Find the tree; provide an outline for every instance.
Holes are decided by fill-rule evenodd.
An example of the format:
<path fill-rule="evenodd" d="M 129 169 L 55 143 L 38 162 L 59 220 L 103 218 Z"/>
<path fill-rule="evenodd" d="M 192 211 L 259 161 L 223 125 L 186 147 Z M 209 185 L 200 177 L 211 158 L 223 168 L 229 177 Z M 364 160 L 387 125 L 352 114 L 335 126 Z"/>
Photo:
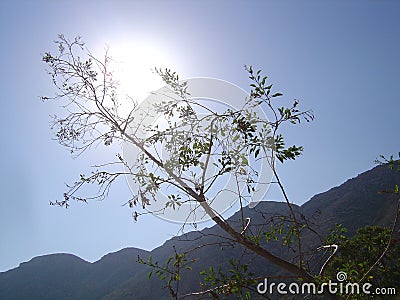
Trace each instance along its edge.
<path fill-rule="evenodd" d="M 119 94 L 118 85 L 111 70 L 113 61 L 107 52 L 102 60 L 95 57 L 88 51 L 80 38 L 70 40 L 59 34 L 56 55 L 48 51 L 42 56 L 57 92 L 54 97 L 41 97 L 45 101 L 60 101 L 66 112 L 64 116 L 54 116 L 52 125 L 59 143 L 69 149 L 72 154 L 78 156 L 83 152 L 102 145 L 106 147 L 116 142 L 128 144 L 138 151 L 137 160 L 131 161 L 118 152 L 115 161 L 101 164 L 89 175 L 81 174 L 79 180 L 70 185 L 61 200 L 51 201 L 51 205 L 68 207 L 72 200 L 87 202 L 94 199 L 104 199 L 117 178 L 125 176 L 135 184 L 136 190 L 127 203 L 133 210 L 134 219 L 149 212 L 144 209 L 156 201 L 159 193 L 166 193 L 168 199 L 162 209 L 154 213 L 162 213 L 169 209 L 178 209 L 183 205 L 192 205 L 187 220 L 200 212 L 213 220 L 229 237 L 224 239 L 232 244 L 237 244 L 282 269 L 307 282 L 317 282 L 317 274 L 312 274 L 307 263 L 310 256 L 304 249 L 302 237 L 309 230 L 308 221 L 300 214 L 294 210 L 277 171 L 276 164 L 295 159 L 302 153 L 304 147 L 293 145 L 287 148 L 280 128 L 287 124 L 297 125 L 303 120 L 310 122 L 314 117 L 311 110 L 303 111 L 298 109 L 299 101 L 295 100 L 288 106 L 283 105 L 282 94 L 273 91 L 273 87 L 262 74 L 261 70 L 254 71 L 252 66 L 245 67 L 251 81 L 249 97 L 243 99 L 239 109 L 228 108 L 222 111 L 215 111 L 190 96 L 190 87 L 187 81 L 180 81 L 177 74 L 167 69 L 154 69 L 164 81 L 167 87 L 153 97 L 164 99 L 140 112 L 140 105 L 129 97 Z M 272 216 L 267 230 L 264 225 L 259 231 L 250 230 L 251 219 L 243 214 L 243 209 L 260 183 L 278 185 L 286 202 L 290 214 Z M 236 182 L 237 190 L 231 192 L 238 200 L 242 214 L 239 225 L 229 223 L 213 206 L 218 189 L 218 180 L 225 180 L 228 176 Z M 157 269 L 162 280 L 169 274 L 168 288 L 175 299 L 181 297 L 171 284 L 179 281 L 179 270 L 183 267 L 188 267 L 184 255 L 176 253 L 173 267 L 160 267 L 152 261 L 144 262 Z M 229 291 L 239 291 L 238 284 L 248 287 L 255 282 L 255 278 L 244 278 L 247 270 L 245 266 L 231 261 L 234 276 L 224 278 L 230 282 Z M 294 254 L 293 259 L 285 259 L 269 251 L 267 245 L 270 240 L 282 241 L 283 245 L 292 249 Z M 275 179 L 270 182 L 264 182 L 256 168 L 259 161 L 265 162 L 271 170 Z M 160 127 L 143 121 L 145 117 L 154 112 L 163 116 L 165 121 Z M 83 186 L 97 183 L 99 190 L 95 195 L 82 195 Z M 121 104 L 125 101 L 131 101 L 132 107 L 128 113 L 123 113 Z M 216 282 L 215 272 L 206 273 L 208 281 Z M 260 108 L 268 112 L 269 120 L 259 113 Z M 208 289 L 204 293 L 215 294 L 218 289 Z"/>

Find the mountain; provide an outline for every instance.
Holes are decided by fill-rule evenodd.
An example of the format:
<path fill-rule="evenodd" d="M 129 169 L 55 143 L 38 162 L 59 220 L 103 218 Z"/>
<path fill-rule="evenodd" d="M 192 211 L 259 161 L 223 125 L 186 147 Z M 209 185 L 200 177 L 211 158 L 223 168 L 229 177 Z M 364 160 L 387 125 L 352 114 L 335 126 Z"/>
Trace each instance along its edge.
<path fill-rule="evenodd" d="M 1 274 L 0 295 L 0 299 L 29 299 L 33 294 L 36 299 L 56 299 L 59 294 L 63 294 L 67 298 L 72 298 L 76 291 L 76 287 L 79 287 L 81 280 L 89 270 L 90 263 L 70 254 L 53 254 L 34 258 L 28 262 L 23 263 L 17 268 Z"/>
<path fill-rule="evenodd" d="M 192 232 L 171 239 L 150 252 L 133 248 L 128 248 L 106 255 L 96 263 L 89 263 L 73 255 L 67 254 L 55 254 L 36 257 L 14 269 L 0 273 L 0 299 L 169 299 L 168 291 L 162 288 L 162 282 L 154 275 L 148 280 L 149 267 L 135 262 L 138 256 L 145 260 L 151 255 L 154 261 L 159 261 L 161 265 L 174 253 L 174 248 L 179 252 L 191 251 L 187 258 L 197 259 L 192 265 L 193 270 L 183 272 L 181 284 L 180 292 L 197 290 L 202 279 L 199 272 L 211 266 L 217 266 L 224 262 L 222 269 L 229 268 L 226 258 L 239 259 L 249 263 L 251 271 L 257 274 L 285 274 L 264 260 L 244 251 L 240 246 L 227 244 L 218 244 L 226 234 L 217 226 L 200 231 Z M 391 226 L 396 212 L 397 196 L 382 192 L 400 182 L 400 173 L 383 165 L 363 173 L 328 191 L 317 195 L 301 206 L 293 205 L 293 209 L 298 217 L 310 220 L 309 227 L 325 236 L 338 222 L 347 228 L 349 237 L 354 235 L 357 228 L 372 225 Z M 245 208 L 243 214 L 251 220 L 249 230 L 256 230 L 256 224 L 266 224 L 274 215 L 287 216 L 289 212 L 286 204 L 281 202 L 262 202 L 253 209 Z M 289 260 L 294 255 L 288 247 L 282 248 L 280 240 L 268 243 L 268 250 Z M 323 242 L 310 231 L 302 238 L 309 250 L 315 250 Z M 228 220 L 234 226 L 240 226 L 241 215 L 237 213 Z"/>
<path fill-rule="evenodd" d="M 22 263 L 16 268 L 0 274 L 0 299 L 99 299 L 116 289 L 126 280 L 135 276 L 138 271 L 144 267 L 135 262 L 138 255 L 143 256 L 149 255 L 149 251 L 133 248 L 126 248 L 117 252 L 108 254 L 95 263 L 89 263 L 76 256 L 69 254 L 53 254 L 36 257 L 29 261 Z"/>
<path fill-rule="evenodd" d="M 400 182 L 400 172 L 388 169 L 387 165 L 381 165 L 363 173 L 328 191 L 314 196 L 309 201 L 302 205 L 303 213 L 309 216 L 317 211 L 321 211 L 320 220 L 320 224 L 325 230 L 334 223 L 341 223 L 348 229 L 351 235 L 355 234 L 356 229 L 368 225 L 390 226 L 392 224 L 396 211 L 398 195 L 384 193 L 386 191 L 394 188 L 395 184 Z"/>

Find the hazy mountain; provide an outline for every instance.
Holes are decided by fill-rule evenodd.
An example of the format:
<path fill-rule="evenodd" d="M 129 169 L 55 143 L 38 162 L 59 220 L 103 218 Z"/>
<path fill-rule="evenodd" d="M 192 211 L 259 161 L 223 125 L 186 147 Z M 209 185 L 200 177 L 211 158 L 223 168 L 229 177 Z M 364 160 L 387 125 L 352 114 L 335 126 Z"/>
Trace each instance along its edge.
<path fill-rule="evenodd" d="M 69 254 L 53 254 L 36 257 L 29 261 L 22 263 L 16 268 L 0 274 L 0 299 L 98 299 L 118 288 L 126 280 L 133 277 L 143 266 L 135 262 L 138 255 L 142 256 L 146 256 L 150 253 L 141 249 L 127 248 L 117 252 L 108 254 L 95 263 L 89 263 L 76 256 Z"/>
<path fill-rule="evenodd" d="M 388 226 L 392 224 L 396 211 L 398 195 L 390 194 L 383 192 L 393 189 L 396 183 L 399 184 L 400 180 L 400 173 L 395 170 L 389 170 L 386 165 L 382 165 L 365 172 L 347 181 L 341 185 L 333 188 L 326 192 L 313 196 L 309 201 L 302 205 L 303 213 L 309 217 L 317 211 L 321 212 L 318 222 L 321 228 L 325 230 L 335 223 L 341 223 L 348 229 L 350 234 L 353 235 L 357 228 L 369 225 L 375 225 Z"/>
<path fill-rule="evenodd" d="M 243 251 L 240 246 L 222 245 L 215 244 L 221 239 L 217 236 L 226 236 L 217 226 L 197 232 L 191 232 L 179 237 L 172 238 L 159 247 L 150 252 L 133 248 L 128 248 L 106 255 L 96 263 L 89 263 L 73 255 L 67 254 L 53 254 L 34 258 L 14 269 L 0 274 L 0 299 L 156 299 L 169 298 L 166 290 L 162 288 L 162 282 L 154 276 L 149 280 L 147 275 L 149 270 L 146 266 L 136 263 L 138 255 L 145 260 L 150 255 L 162 265 L 174 252 L 174 246 L 179 252 L 195 249 L 190 255 L 197 260 L 192 266 L 194 270 L 183 273 L 180 292 L 197 290 L 202 279 L 198 272 L 211 266 L 217 266 L 231 258 L 237 260 Z M 303 216 L 310 220 L 310 226 L 324 235 L 337 223 L 343 224 L 349 231 L 349 235 L 353 235 L 356 229 L 368 225 L 379 225 L 390 226 L 396 211 L 397 198 L 393 195 L 379 192 L 393 187 L 396 182 L 400 182 L 400 173 L 383 166 L 378 166 L 326 192 L 316 195 L 301 207 L 292 205 L 299 218 Z M 262 202 L 254 209 L 244 208 L 244 215 L 251 218 L 251 224 L 259 224 L 268 220 L 273 215 L 288 215 L 288 209 L 285 203 L 275 202 Z M 251 270 L 259 274 L 275 274 L 281 272 L 263 260 L 248 254 L 244 254 L 241 259 L 249 262 Z M 286 258 L 293 256 L 288 248 L 282 249 L 280 242 L 273 242 L 267 245 L 269 250 Z M 322 244 L 317 236 L 309 234 L 304 237 L 310 250 Z M 230 218 L 231 222 L 240 226 L 240 214 L 238 213 Z M 207 243 L 208 247 L 199 247 Z"/>

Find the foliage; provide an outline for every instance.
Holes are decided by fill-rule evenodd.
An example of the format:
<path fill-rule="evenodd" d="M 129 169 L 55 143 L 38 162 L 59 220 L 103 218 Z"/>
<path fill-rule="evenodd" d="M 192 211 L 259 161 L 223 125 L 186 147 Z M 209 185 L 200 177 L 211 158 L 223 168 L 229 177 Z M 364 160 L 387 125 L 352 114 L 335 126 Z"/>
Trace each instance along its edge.
<path fill-rule="evenodd" d="M 222 271 L 221 266 L 216 271 L 212 266 L 207 270 L 200 271 L 200 274 L 204 276 L 204 282 L 203 287 L 207 293 L 209 293 L 214 296 L 221 295 L 227 296 L 233 295 L 237 299 L 250 299 L 251 295 L 250 291 L 255 291 L 255 286 L 257 283 L 253 273 L 248 271 L 248 264 L 244 264 L 239 261 L 229 259 L 230 268 L 227 273 Z"/>
<path fill-rule="evenodd" d="M 58 92 L 54 97 L 42 97 L 43 100 L 63 100 L 67 115 L 62 117 L 54 116 L 52 127 L 55 131 L 58 142 L 70 149 L 71 153 L 78 155 L 88 149 L 101 144 L 108 146 L 116 141 L 132 143 L 141 152 L 136 163 L 127 162 L 121 154 L 117 154 L 118 161 L 100 165 L 107 168 L 116 163 L 124 167 L 124 172 L 97 169 L 90 176 L 80 175 L 80 180 L 76 181 L 64 195 L 63 200 L 51 203 L 67 207 L 71 200 L 85 201 L 93 199 L 105 199 L 113 182 L 120 176 L 127 176 L 138 184 L 138 192 L 128 203 L 133 207 L 139 203 L 144 207 L 148 206 L 163 186 L 168 186 L 171 191 L 167 205 L 173 208 L 183 203 L 211 201 L 213 186 L 217 185 L 219 179 L 234 175 L 238 184 L 247 184 L 248 194 L 236 194 L 241 199 L 247 199 L 254 189 L 254 183 L 262 181 L 256 170 L 251 167 L 248 155 L 252 155 L 254 159 L 267 159 L 270 150 L 274 151 L 269 164 L 274 165 L 274 158 L 281 160 L 294 159 L 302 153 L 302 147 L 294 145 L 286 148 L 282 134 L 277 132 L 279 127 L 286 122 L 297 124 L 303 118 L 308 121 L 314 118 L 311 111 L 299 112 L 297 99 L 290 108 L 281 107 L 277 109 L 272 105 L 272 101 L 283 94 L 275 93 L 270 96 L 272 85 L 266 85 L 266 77 L 260 78 L 260 71 L 254 72 L 251 66 L 247 69 L 250 79 L 255 82 L 249 99 L 245 99 L 241 109 L 235 110 L 229 109 L 220 113 L 208 109 L 205 116 L 196 114 L 196 109 L 205 107 L 189 98 L 186 81 L 180 81 L 177 74 L 169 70 L 155 69 L 172 91 L 170 99 L 152 107 L 155 112 L 164 114 L 168 124 L 165 129 L 143 127 L 135 114 L 137 103 L 133 102 L 133 107 L 127 117 L 123 117 L 121 111 L 121 103 L 126 100 L 118 94 L 118 82 L 114 79 L 111 70 L 112 60 L 106 53 L 104 61 L 97 59 L 87 50 L 79 37 L 70 42 L 62 34 L 56 42 L 58 46 L 58 54 L 45 53 L 43 60 L 50 68 L 49 73 Z M 99 193 L 91 197 L 77 195 L 83 185 L 96 184 L 100 186 Z M 271 122 L 255 113 L 254 107 L 259 105 L 268 106 L 276 118 Z M 143 137 L 135 133 L 143 130 L 151 135 Z M 215 175 L 209 176 L 207 172 L 213 166 Z M 161 147 L 166 154 L 163 158 L 158 151 Z"/>
<path fill-rule="evenodd" d="M 346 240 L 346 236 L 345 235 L 347 231 L 347 229 L 341 224 L 335 224 L 335 227 L 329 230 L 329 234 L 326 239 L 326 244 L 330 245 L 333 244 L 338 244 Z"/>
<path fill-rule="evenodd" d="M 394 160 L 394 156 L 392 155 L 388 158 L 382 155 L 380 155 L 380 159 L 377 159 L 375 162 L 379 164 L 388 164 L 389 169 L 396 169 L 399 173 L 400 171 L 400 151 L 398 154 L 398 159 L 396 160 Z M 399 184 L 395 184 L 394 188 L 391 190 L 385 190 L 382 192 L 390 193 L 399 194 Z"/>
<path fill-rule="evenodd" d="M 138 256 L 137 261 L 141 264 L 146 265 L 154 269 L 148 273 L 148 278 L 150 279 L 154 272 L 158 278 L 159 277 L 161 281 L 165 282 L 165 287 L 169 290 L 170 296 L 174 299 L 179 299 L 178 290 L 179 292 L 179 283 L 181 279 L 181 269 L 191 270 L 190 264 L 194 262 L 194 259 L 187 259 L 184 253 L 178 253 L 174 247 L 174 256 L 169 257 L 164 265 L 161 266 L 157 261 L 153 261 L 152 256 L 148 257 L 147 262 Z"/>
<path fill-rule="evenodd" d="M 367 226 L 358 230 L 357 235 L 351 238 L 340 237 L 338 244 L 339 250 L 337 254 L 327 268 L 325 274 L 326 277 L 334 280 L 336 275 L 339 271 L 346 272 L 347 276 L 347 281 L 355 283 L 360 281 L 370 268 L 379 258 L 385 250 L 391 234 L 391 229 L 377 226 Z M 400 247 L 399 240 L 400 236 L 391 239 L 391 245 L 390 249 L 385 256 L 375 267 L 369 274 L 366 281 L 370 283 L 375 287 L 396 287 L 399 291 L 400 273 Z M 359 295 L 361 300 L 367 295 Z"/>

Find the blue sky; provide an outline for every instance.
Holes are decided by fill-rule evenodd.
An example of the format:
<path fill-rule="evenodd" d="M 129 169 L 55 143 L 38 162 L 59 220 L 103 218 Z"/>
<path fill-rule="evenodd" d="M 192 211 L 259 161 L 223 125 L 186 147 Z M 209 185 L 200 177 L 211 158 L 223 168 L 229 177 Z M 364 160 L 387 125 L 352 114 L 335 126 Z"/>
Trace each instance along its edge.
<path fill-rule="evenodd" d="M 0 235 L 0 271 L 5 271 L 35 256 L 58 252 L 72 253 L 92 262 L 105 254 L 129 246 L 152 249 L 177 233 L 180 226 L 149 216 L 134 224 L 128 208 L 121 206 L 129 195 L 129 188 L 121 181 L 108 200 L 83 205 L 78 203 L 67 210 L 49 207 L 49 200 L 59 199 L 67 184 L 75 179 L 91 165 L 115 154 L 98 150 L 73 160 L 67 151 L 55 142 L 49 127 L 50 115 L 60 110 L 55 103 L 42 103 L 37 96 L 52 94 L 53 90 L 40 55 L 53 47 L 52 42 L 60 32 L 70 37 L 81 35 L 94 53 L 101 53 L 107 43 L 112 50 L 129 55 L 123 49 L 146 49 L 132 53 L 135 62 L 155 60 L 175 70 L 183 77 L 213 77 L 227 80 L 247 90 L 249 82 L 242 65 L 247 64 L 262 69 L 288 100 L 300 98 L 302 107 L 313 109 L 316 116 L 315 122 L 284 130 L 289 142 L 304 145 L 305 151 L 301 158 L 280 168 L 283 180 L 293 202 L 301 204 L 317 193 L 325 191 L 374 166 L 373 161 L 381 154 L 388 155 L 400 151 L 398 136 L 400 48 L 400 4 L 396 1 L 139 1 L 4 1 L 0 2 L 1 70 L 1 124 Z M 277 197 L 272 190 L 271 198 Z"/>

